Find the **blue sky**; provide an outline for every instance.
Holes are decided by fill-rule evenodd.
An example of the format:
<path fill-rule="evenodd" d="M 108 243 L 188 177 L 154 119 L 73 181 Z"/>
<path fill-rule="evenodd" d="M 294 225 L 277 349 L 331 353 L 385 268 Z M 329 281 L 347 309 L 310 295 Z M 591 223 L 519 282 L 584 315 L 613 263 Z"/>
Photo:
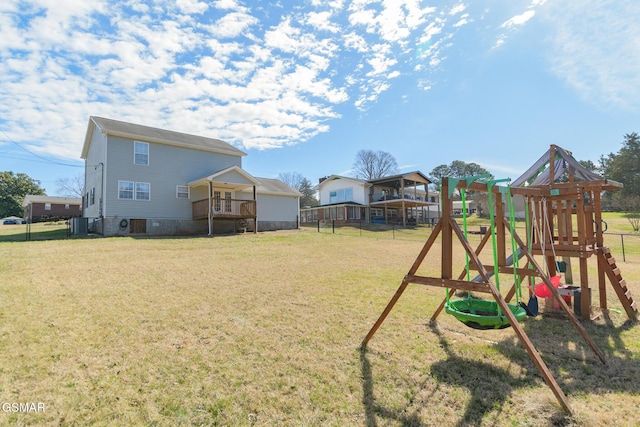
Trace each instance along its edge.
<path fill-rule="evenodd" d="M 49 195 L 57 195 L 56 180 L 82 174 L 80 154 L 89 116 L 93 115 L 222 139 L 247 152 L 242 166 L 255 177 L 275 177 L 282 172 L 298 172 L 315 183 L 319 177 L 333 174 L 350 175 L 356 153 L 363 148 L 391 152 L 403 171 L 420 170 L 428 174 L 436 166 L 457 160 L 476 162 L 500 178 L 517 178 L 554 143 L 572 151 L 577 159 L 597 161 L 601 155 L 620 150 L 624 134 L 640 130 L 640 26 L 635 22 L 640 13 L 638 0 L 480 0 L 472 1 L 366 0 L 301 1 L 95 0 L 4 0 L 0 10 L 0 170 L 26 173 L 40 182 Z"/>

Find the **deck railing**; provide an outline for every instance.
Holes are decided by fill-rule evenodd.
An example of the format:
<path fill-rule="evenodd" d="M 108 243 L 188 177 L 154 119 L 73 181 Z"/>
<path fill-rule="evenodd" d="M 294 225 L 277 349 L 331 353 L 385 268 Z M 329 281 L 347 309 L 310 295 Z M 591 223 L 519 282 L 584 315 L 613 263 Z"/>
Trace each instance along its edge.
<path fill-rule="evenodd" d="M 212 212 L 214 218 L 255 218 L 256 214 L 256 205 L 255 201 L 251 200 L 225 199 L 212 199 Z M 192 202 L 192 219 L 203 219 L 207 218 L 209 203 L 208 199 Z"/>

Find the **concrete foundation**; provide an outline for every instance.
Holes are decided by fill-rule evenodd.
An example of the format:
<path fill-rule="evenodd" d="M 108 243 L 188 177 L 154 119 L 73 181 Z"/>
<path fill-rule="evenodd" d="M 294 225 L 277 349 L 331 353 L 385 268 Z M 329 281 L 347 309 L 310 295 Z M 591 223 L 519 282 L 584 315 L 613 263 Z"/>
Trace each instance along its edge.
<path fill-rule="evenodd" d="M 89 232 L 102 235 L 106 237 L 117 236 L 174 236 L 207 235 L 209 231 L 207 220 L 148 219 L 110 218 L 95 218 L 89 220 Z M 212 223 L 212 234 L 230 234 L 245 231 L 239 228 L 236 220 L 230 219 L 215 219 Z M 258 231 L 272 231 L 297 229 L 297 221 L 258 221 Z M 137 222 L 139 232 L 132 232 L 137 228 L 132 226 L 132 220 Z M 253 231 L 253 223 L 249 222 L 248 231 Z"/>

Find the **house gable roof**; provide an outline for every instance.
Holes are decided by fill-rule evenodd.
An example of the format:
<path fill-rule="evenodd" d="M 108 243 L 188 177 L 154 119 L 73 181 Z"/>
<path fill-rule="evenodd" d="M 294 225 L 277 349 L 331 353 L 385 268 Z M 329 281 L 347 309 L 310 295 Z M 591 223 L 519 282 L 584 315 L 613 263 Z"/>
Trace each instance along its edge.
<path fill-rule="evenodd" d="M 340 180 L 346 180 L 351 181 L 364 186 L 368 186 L 369 185 L 367 181 L 361 179 L 336 175 L 332 175 L 328 177 L 327 177 L 315 186 L 314 185 L 313 190 L 319 190 L 325 185 L 333 181 Z"/>
<path fill-rule="evenodd" d="M 241 157 L 247 154 L 222 140 L 156 128 L 99 117 L 91 116 L 89 120 L 88 126 L 81 155 L 81 158 L 86 159 L 94 130 L 96 128 L 106 135 L 116 136 L 148 142 L 158 143 L 193 149 Z"/>
<path fill-rule="evenodd" d="M 303 194 L 281 181 L 277 179 L 265 178 L 256 178 L 260 184 L 256 187 L 256 191 L 258 194 L 269 195 L 275 195 L 293 197 L 301 197 Z"/>
<path fill-rule="evenodd" d="M 194 187 L 192 186 L 206 185 L 210 182 L 214 182 L 218 185 L 235 187 L 242 186 L 246 187 L 260 185 L 260 181 L 238 166 L 231 166 L 231 167 L 218 171 L 187 184 L 189 186 Z"/>

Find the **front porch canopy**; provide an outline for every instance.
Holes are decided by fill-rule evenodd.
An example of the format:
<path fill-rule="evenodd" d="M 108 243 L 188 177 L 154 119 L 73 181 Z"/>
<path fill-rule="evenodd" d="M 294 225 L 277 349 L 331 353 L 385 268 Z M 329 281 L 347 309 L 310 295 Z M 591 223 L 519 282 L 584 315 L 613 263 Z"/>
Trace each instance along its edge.
<path fill-rule="evenodd" d="M 207 218 L 209 225 L 209 235 L 212 235 L 212 221 L 217 218 L 236 219 L 256 219 L 256 187 L 261 184 L 258 180 L 238 166 L 232 166 L 188 183 L 189 188 L 194 188 L 203 186 L 207 187 L 208 198 L 192 202 L 192 215 L 193 219 L 202 219 Z M 237 192 L 253 187 L 253 199 L 251 200 L 214 197 L 214 188 L 226 189 Z"/>

